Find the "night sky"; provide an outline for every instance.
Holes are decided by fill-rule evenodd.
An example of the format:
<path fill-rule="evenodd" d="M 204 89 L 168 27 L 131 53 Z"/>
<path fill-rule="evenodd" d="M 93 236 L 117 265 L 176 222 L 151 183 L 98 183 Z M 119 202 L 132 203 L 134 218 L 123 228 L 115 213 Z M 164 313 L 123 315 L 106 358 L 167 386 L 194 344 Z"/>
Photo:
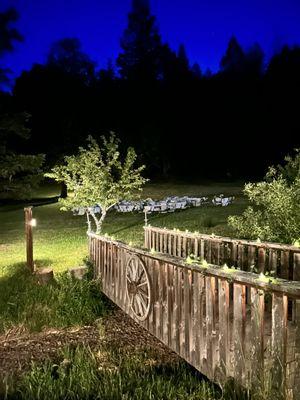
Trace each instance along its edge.
<path fill-rule="evenodd" d="M 260 43 L 267 56 L 279 50 L 284 43 L 293 44 L 300 43 L 300 0 L 185 0 L 151 0 L 152 11 L 157 17 L 158 24 L 164 41 L 169 43 L 175 50 L 180 43 L 184 43 L 191 62 L 198 62 L 203 70 L 209 68 L 215 71 L 218 67 L 220 59 L 225 50 L 230 37 L 234 34 L 245 48 L 255 42 Z M 20 18 L 17 25 L 25 39 L 24 43 L 18 44 L 14 53 L 7 55 L 4 61 L 7 67 L 11 69 L 16 77 L 24 69 L 29 69 L 34 62 L 44 62 L 49 46 L 53 41 L 66 37 L 78 37 L 81 41 L 84 49 L 100 67 L 105 66 L 109 58 L 114 59 L 118 53 L 120 37 L 126 25 L 131 0 L 1 0 L 0 11 L 12 5 L 20 12 Z"/>

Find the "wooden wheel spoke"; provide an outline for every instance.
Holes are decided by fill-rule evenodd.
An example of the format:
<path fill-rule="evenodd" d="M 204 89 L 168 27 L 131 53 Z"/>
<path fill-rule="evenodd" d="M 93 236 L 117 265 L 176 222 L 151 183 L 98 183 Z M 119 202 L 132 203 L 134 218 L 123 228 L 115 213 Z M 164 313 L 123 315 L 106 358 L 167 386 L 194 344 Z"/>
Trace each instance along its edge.
<path fill-rule="evenodd" d="M 147 299 L 149 299 L 149 295 L 147 293 L 149 292 L 145 293 L 144 291 L 140 290 L 139 289 L 139 293 L 144 297 Z"/>
<path fill-rule="evenodd" d="M 147 304 L 145 300 L 143 298 L 141 294 L 139 297 L 139 298 L 143 307 L 144 307 L 144 310 L 148 309 L 147 308 Z"/>
<path fill-rule="evenodd" d="M 134 301 L 134 297 L 135 296 L 131 295 L 130 301 L 130 305 L 132 308 Z"/>
<path fill-rule="evenodd" d="M 138 294 L 136 297 L 136 302 L 138 306 L 139 311 L 139 315 L 142 316 L 143 316 L 144 312 L 141 300 L 141 298 Z"/>
<path fill-rule="evenodd" d="M 128 268 L 128 275 L 130 275 L 132 281 L 133 273 L 132 265 L 133 264 L 129 263 Z"/>
<path fill-rule="evenodd" d="M 148 285 L 147 281 L 145 281 L 143 282 L 138 284 L 137 286 L 138 288 L 142 287 L 146 285 L 147 286 Z"/>
<path fill-rule="evenodd" d="M 138 284 L 141 280 L 144 274 L 144 272 L 143 268 L 140 268 L 139 271 L 137 279 L 137 282 Z"/>
<path fill-rule="evenodd" d="M 136 283 L 137 279 L 138 267 L 136 263 L 132 264 L 134 265 L 133 274 L 134 274 L 133 277 L 133 281 L 135 281 Z"/>

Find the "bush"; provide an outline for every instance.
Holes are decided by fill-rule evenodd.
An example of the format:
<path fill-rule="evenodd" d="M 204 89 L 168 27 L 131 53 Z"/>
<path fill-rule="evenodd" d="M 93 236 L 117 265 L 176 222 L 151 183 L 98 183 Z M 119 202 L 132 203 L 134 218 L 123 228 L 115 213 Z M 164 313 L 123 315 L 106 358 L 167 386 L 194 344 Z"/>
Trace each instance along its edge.
<path fill-rule="evenodd" d="M 241 216 L 230 216 L 228 220 L 229 225 L 234 228 L 240 237 L 251 239 L 258 239 L 292 244 L 299 240 L 300 236 L 300 179 L 299 174 L 294 175 L 292 181 L 289 174 L 289 179 L 285 178 L 282 172 L 285 168 L 279 172 L 274 168 L 270 168 L 264 181 L 257 183 L 249 183 L 245 185 L 244 192 L 254 207 L 249 206 Z"/>

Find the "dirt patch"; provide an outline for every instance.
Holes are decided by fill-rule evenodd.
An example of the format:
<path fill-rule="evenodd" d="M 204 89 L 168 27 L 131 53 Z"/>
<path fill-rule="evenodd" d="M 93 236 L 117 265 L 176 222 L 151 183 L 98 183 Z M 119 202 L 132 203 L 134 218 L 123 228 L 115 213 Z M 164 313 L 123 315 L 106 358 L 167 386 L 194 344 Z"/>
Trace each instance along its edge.
<path fill-rule="evenodd" d="M 128 316 L 119 309 L 114 312 L 112 316 L 104 320 L 103 324 L 105 332 L 102 336 L 105 342 L 111 347 L 122 347 L 122 349 L 128 353 L 142 349 L 148 348 L 154 350 L 157 357 L 161 363 L 166 363 L 178 361 L 180 360 L 179 356 L 173 352 L 155 337 L 142 327 L 136 323 Z"/>
<path fill-rule="evenodd" d="M 12 330 L 4 335 L 0 335 L 0 376 L 11 375 L 18 375 L 29 369 L 33 361 L 39 363 L 49 359 L 56 361 L 60 350 L 66 346 L 77 346 L 83 344 L 95 349 L 104 344 L 110 346 L 118 347 L 127 352 L 144 348 L 149 348 L 154 350 L 163 363 L 178 360 L 178 356 L 167 348 L 159 341 L 120 310 L 118 309 L 94 325 L 75 328 L 63 329 L 51 329 L 38 333 L 28 333 L 16 330 Z"/>

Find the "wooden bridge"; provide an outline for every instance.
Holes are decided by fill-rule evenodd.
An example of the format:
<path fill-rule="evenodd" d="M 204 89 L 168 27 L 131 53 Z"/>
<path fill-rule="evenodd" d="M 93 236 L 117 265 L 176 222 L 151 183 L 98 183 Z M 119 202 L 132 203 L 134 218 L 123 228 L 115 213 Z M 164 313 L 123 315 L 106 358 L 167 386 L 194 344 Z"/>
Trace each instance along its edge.
<path fill-rule="evenodd" d="M 95 278 L 101 279 L 102 290 L 107 296 L 137 322 L 206 376 L 216 382 L 222 384 L 231 378 L 239 385 L 260 390 L 267 386 L 282 394 L 284 399 L 300 399 L 300 283 L 281 279 L 271 280 L 250 272 L 230 269 L 217 265 L 209 264 L 195 265 L 187 264 L 182 257 L 132 247 L 120 242 L 89 233 L 89 246 L 90 258 L 94 265 Z M 145 244 L 153 246 L 153 242 L 146 227 L 145 234 Z M 299 260 L 298 256 L 293 255 L 291 259 Z M 158 236 L 158 243 L 165 243 Z"/>

